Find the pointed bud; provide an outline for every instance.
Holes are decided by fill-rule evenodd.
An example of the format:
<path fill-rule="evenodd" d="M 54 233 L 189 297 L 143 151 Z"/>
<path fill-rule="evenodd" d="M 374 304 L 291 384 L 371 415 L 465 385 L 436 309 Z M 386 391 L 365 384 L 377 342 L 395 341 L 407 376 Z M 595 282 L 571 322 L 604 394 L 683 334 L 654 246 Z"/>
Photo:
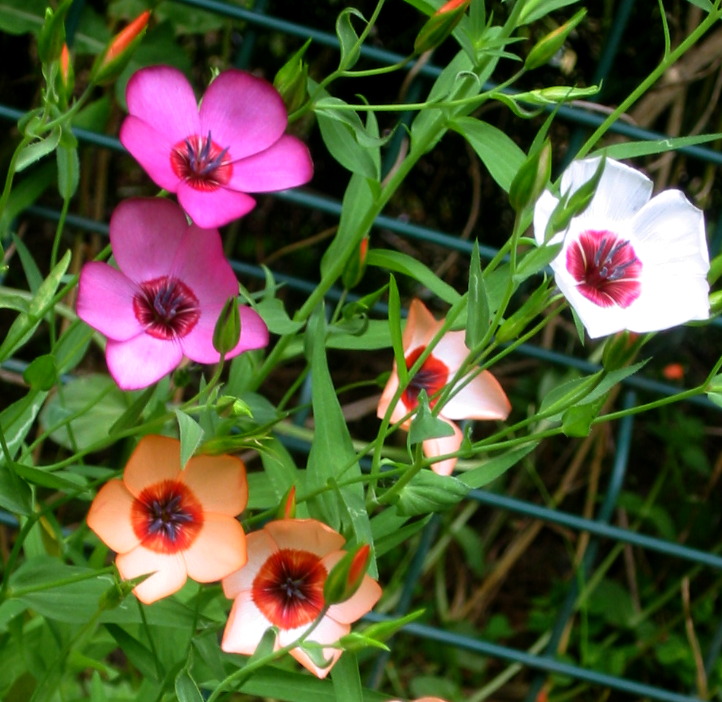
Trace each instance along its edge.
<path fill-rule="evenodd" d="M 449 0 L 432 15 L 423 26 L 416 38 L 414 45 L 415 53 L 420 54 L 434 48 L 440 44 L 448 37 L 459 22 L 472 0 Z"/>
<path fill-rule="evenodd" d="M 538 41 L 529 53 L 526 59 L 524 66 L 526 70 L 532 70 L 548 63 L 561 48 L 571 32 L 582 20 L 586 14 L 586 9 L 581 9 L 568 21 Z"/>
<path fill-rule="evenodd" d="M 284 496 L 278 509 L 277 514 L 277 519 L 294 519 L 296 512 L 296 490 L 295 486 L 291 486 Z"/>
<path fill-rule="evenodd" d="M 226 302 L 220 314 L 215 326 L 212 340 L 214 348 L 220 354 L 224 355 L 234 349 L 240 340 L 241 330 L 241 325 L 240 314 L 235 297 L 230 297 Z"/>
<path fill-rule="evenodd" d="M 142 39 L 145 33 L 150 16 L 150 11 L 146 10 L 112 38 L 105 50 L 97 57 L 91 70 L 90 82 L 101 85 L 109 83 L 116 79 L 128 63 L 136 46 Z"/>
<path fill-rule="evenodd" d="M 60 57 L 59 59 L 60 69 L 59 73 L 62 92 L 66 102 L 70 100 L 74 87 L 74 72 L 67 44 L 64 43 L 62 47 Z"/>
<path fill-rule="evenodd" d="M 331 570 L 324 585 L 324 600 L 327 605 L 331 605 L 346 601 L 353 596 L 361 585 L 370 561 L 371 553 L 369 544 L 362 544 L 353 552 L 347 552 L 342 558 Z"/>
<path fill-rule="evenodd" d="M 552 154 L 550 141 L 546 139 L 540 148 L 530 154 L 519 169 L 511 184 L 509 192 L 510 204 L 518 213 L 526 207 L 534 204 L 547 185 L 551 174 L 551 166 Z"/>
<path fill-rule="evenodd" d="M 64 0 L 54 12 L 49 6 L 45 11 L 44 21 L 38 36 L 38 56 L 43 63 L 49 63 L 58 59 L 61 53 L 62 47 L 65 41 L 65 29 L 64 22 L 73 0 Z"/>
<path fill-rule="evenodd" d="M 645 339 L 644 335 L 640 335 L 636 333 L 625 330 L 608 337 L 605 343 L 602 356 L 602 364 L 606 371 L 611 372 L 628 365 L 637 355 Z"/>
<path fill-rule="evenodd" d="M 360 242 L 356 252 L 348 261 L 342 275 L 342 282 L 346 290 L 350 290 L 356 286 L 362 279 L 366 269 L 366 261 L 368 253 L 369 243 L 369 237 L 365 236 Z"/>
<path fill-rule="evenodd" d="M 292 113 L 303 105 L 307 97 L 307 89 L 308 67 L 302 57 L 311 42 L 309 38 L 305 43 L 279 70 L 274 78 L 273 85 L 281 96 L 288 112 Z"/>

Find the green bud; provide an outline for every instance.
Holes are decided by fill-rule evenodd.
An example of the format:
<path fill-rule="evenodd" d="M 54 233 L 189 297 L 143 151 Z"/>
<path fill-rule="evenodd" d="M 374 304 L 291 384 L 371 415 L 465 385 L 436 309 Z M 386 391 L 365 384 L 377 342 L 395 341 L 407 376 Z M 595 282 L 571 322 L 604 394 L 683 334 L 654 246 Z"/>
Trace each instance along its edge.
<path fill-rule="evenodd" d="M 369 237 L 365 236 L 361 241 L 355 253 L 347 262 L 342 275 L 342 282 L 346 290 L 350 290 L 355 287 L 362 279 L 366 269 L 366 261 L 368 253 Z"/>
<path fill-rule="evenodd" d="M 38 36 L 38 56 L 43 63 L 49 63 L 56 60 L 60 57 L 63 45 L 65 42 L 65 29 L 64 22 L 73 0 L 64 0 L 54 12 L 50 7 L 46 8 L 44 20 Z"/>
<path fill-rule="evenodd" d="M 326 605 L 331 605 L 346 601 L 356 593 L 364 578 L 371 554 L 369 545 L 363 544 L 352 552 L 347 552 L 337 564 L 331 569 L 324 584 L 324 600 Z"/>
<path fill-rule="evenodd" d="M 436 11 L 424 24 L 416 38 L 414 45 L 414 53 L 420 54 L 432 49 L 441 44 L 451 33 L 460 21 L 472 0 L 449 0 Z"/>
<path fill-rule="evenodd" d="M 586 14 L 586 9 L 580 9 L 572 18 L 537 42 L 527 56 L 524 66 L 525 70 L 532 70 L 546 64 L 559 50 L 563 45 L 571 31 L 579 24 Z"/>
<path fill-rule="evenodd" d="M 711 318 L 722 314 L 722 291 L 718 290 L 711 293 L 709 298 L 710 302 L 710 316 Z"/>
<path fill-rule="evenodd" d="M 240 315 L 237 302 L 235 297 L 230 297 L 226 302 L 220 314 L 215 326 L 212 339 L 214 348 L 220 354 L 224 355 L 234 349 L 240 340 L 241 330 L 241 324 Z"/>
<path fill-rule="evenodd" d="M 281 502 L 277 511 L 277 519 L 294 519 L 296 512 L 296 489 L 294 485 L 292 485 L 285 494 Z"/>
<path fill-rule="evenodd" d="M 551 166 L 552 154 L 550 142 L 547 138 L 539 149 L 529 154 L 526 160 L 519 169 L 511 184 L 509 192 L 510 204 L 518 213 L 528 206 L 534 204 L 547 185 L 551 174 Z"/>
<path fill-rule="evenodd" d="M 636 356 L 640 348 L 644 341 L 644 336 L 627 330 L 624 330 L 608 337 L 605 342 L 602 357 L 602 364 L 606 371 L 610 372 L 628 365 Z"/>
<path fill-rule="evenodd" d="M 113 37 L 105 49 L 96 59 L 91 69 L 90 82 L 97 85 L 105 85 L 114 81 L 124 69 L 132 56 L 133 52 L 144 36 L 150 16 L 150 11 L 145 10 L 122 30 Z"/>
<path fill-rule="evenodd" d="M 522 306 L 500 325 L 495 336 L 497 343 L 503 343 L 517 339 L 524 331 L 530 322 L 543 312 L 542 311 L 548 306 L 548 295 L 550 280 L 545 280 L 543 284 L 534 291 Z"/>
<path fill-rule="evenodd" d="M 273 85 L 280 94 L 289 113 L 293 112 L 303 105 L 307 97 L 307 88 L 308 68 L 303 58 L 304 54 L 311 42 L 309 38 L 305 43 L 279 70 L 274 78 Z"/>

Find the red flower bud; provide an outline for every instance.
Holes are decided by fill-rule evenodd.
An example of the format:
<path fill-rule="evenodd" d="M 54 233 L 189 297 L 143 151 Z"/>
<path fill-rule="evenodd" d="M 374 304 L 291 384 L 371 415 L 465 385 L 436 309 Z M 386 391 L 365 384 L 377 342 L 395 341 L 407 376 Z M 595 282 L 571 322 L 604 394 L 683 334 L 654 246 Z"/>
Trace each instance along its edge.
<path fill-rule="evenodd" d="M 130 59 L 133 50 L 143 37 L 150 17 L 150 11 L 146 10 L 113 37 L 103 53 L 98 56 L 91 71 L 91 81 L 98 84 L 109 83 L 119 75 Z"/>
<path fill-rule="evenodd" d="M 371 554 L 369 544 L 361 544 L 356 551 L 346 553 L 330 571 L 324 585 L 324 599 L 327 605 L 331 605 L 346 601 L 354 595 L 361 585 L 365 576 Z"/>
<path fill-rule="evenodd" d="M 472 0 L 449 0 L 429 18 L 420 31 L 414 43 L 414 49 L 416 53 L 420 54 L 436 47 L 448 37 L 459 22 Z"/>
<path fill-rule="evenodd" d="M 296 511 L 296 490 L 295 486 L 291 486 L 284 496 L 277 513 L 277 519 L 294 519 Z"/>

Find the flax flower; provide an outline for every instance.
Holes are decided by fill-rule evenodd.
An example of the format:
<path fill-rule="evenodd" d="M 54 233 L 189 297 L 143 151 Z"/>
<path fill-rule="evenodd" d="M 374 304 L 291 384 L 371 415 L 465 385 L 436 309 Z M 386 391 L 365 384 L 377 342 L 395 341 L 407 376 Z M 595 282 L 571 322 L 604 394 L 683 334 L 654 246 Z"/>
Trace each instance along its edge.
<path fill-rule="evenodd" d="M 428 439 L 423 442 L 423 449 L 426 456 L 433 457 L 457 451 L 461 445 L 462 433 L 453 420 L 465 419 L 502 420 L 508 416 L 511 408 L 507 397 L 499 383 L 489 371 L 482 371 L 452 395 L 438 412 L 438 416 L 448 424 L 454 433 L 449 436 Z M 402 393 L 400 399 L 393 409 L 390 420 L 393 424 L 418 407 L 418 395 L 423 388 L 430 399 L 430 407 L 434 407 L 436 400 L 433 396 L 450 382 L 468 356 L 468 350 L 464 344 L 465 331 L 445 333 Z M 411 303 L 403 337 L 403 344 L 406 366 L 409 370 L 425 350 L 444 322 L 437 321 L 420 300 L 414 299 Z M 398 372 L 395 363 L 392 372 L 378 404 L 377 413 L 379 418 L 383 418 L 399 386 Z M 440 475 L 450 475 L 456 463 L 455 457 L 432 463 L 432 469 Z M 408 418 L 401 427 L 408 428 L 411 422 Z"/>
<path fill-rule="evenodd" d="M 254 207 L 256 201 L 246 193 L 276 191 L 306 183 L 312 176 L 313 166 L 306 146 L 295 137 L 284 134 L 287 124 L 287 113 L 280 95 L 268 82 L 244 72 L 233 69 L 222 72 L 207 89 L 199 107 L 191 85 L 181 71 L 167 66 L 155 66 L 139 70 L 129 80 L 126 97 L 129 114 L 121 126 L 120 140 L 158 186 L 176 194 L 181 205 L 196 224 L 204 228 L 218 227 L 244 215 Z"/>
<path fill-rule="evenodd" d="M 122 389 L 138 389 L 152 384 L 177 367 L 184 356 L 199 363 L 216 363 L 220 357 L 213 345 L 213 330 L 227 298 L 238 295 L 238 282 L 223 252 L 218 230 L 204 230 L 188 223 L 181 209 L 173 202 L 157 198 L 126 200 L 115 209 L 110 221 L 110 240 L 119 270 L 101 261 L 85 264 L 80 274 L 77 313 L 80 318 L 107 337 L 106 358 L 110 373 Z M 241 332 L 239 343 L 225 355 L 230 358 L 244 351 L 264 347 L 268 342 L 268 329 L 255 310 L 240 306 Z"/>
<path fill-rule="evenodd" d="M 277 627 L 276 649 L 292 643 L 307 630 L 324 609 L 324 584 L 330 571 L 344 555 L 344 537 L 322 523 L 312 519 L 283 519 L 267 523 L 262 530 L 248 535 L 248 564 L 222 581 L 225 595 L 234 600 L 221 644 L 223 651 L 252 655 L 265 632 L 271 626 Z M 294 648 L 289 653 L 301 664 L 320 678 L 324 678 L 343 651 L 332 646 L 343 636 L 349 633 L 351 624 L 369 611 L 381 596 L 381 587 L 365 574 L 357 591 L 347 600 L 330 606 L 320 622 L 309 635 L 308 640 L 323 645 L 323 655 L 329 662 L 326 667 L 318 666 L 302 648 Z"/>
<path fill-rule="evenodd" d="M 626 329 L 638 333 L 662 330 L 692 320 L 708 319 L 709 313 L 709 288 L 706 277 L 710 266 L 702 211 L 690 203 L 680 190 L 666 190 L 651 198 L 652 183 L 643 173 L 609 158 L 588 209 L 572 219 L 566 231 L 553 236 L 552 242 L 564 242 L 561 251 L 551 264 L 557 285 L 577 314 L 593 339 Z M 593 176 L 599 164 L 598 157 L 572 163 L 561 177 L 561 194 L 572 193 Z M 538 200 L 534 215 L 535 238 L 539 244 L 543 244 L 547 224 L 559 199 L 547 190 Z"/>
<path fill-rule="evenodd" d="M 181 470 L 179 440 L 151 435 L 141 439 L 126 465 L 122 479 L 112 479 L 102 487 L 93 501 L 87 519 L 88 526 L 112 549 L 117 552 L 116 565 L 123 579 L 130 579 L 149 573 L 153 574 L 132 590 L 142 602 L 148 604 L 180 590 L 188 577 L 202 583 L 220 580 L 246 563 L 246 539 L 240 523 L 235 517 L 244 509 L 247 501 L 247 486 L 244 463 L 239 459 L 228 455 L 192 457 Z"/>

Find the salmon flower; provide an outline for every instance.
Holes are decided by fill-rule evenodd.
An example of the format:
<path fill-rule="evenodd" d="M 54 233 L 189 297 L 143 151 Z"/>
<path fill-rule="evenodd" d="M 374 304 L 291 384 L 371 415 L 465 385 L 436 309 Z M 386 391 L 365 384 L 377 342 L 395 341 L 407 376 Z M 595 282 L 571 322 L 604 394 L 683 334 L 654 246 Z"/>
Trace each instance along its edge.
<path fill-rule="evenodd" d="M 102 487 L 91 504 L 87 519 L 88 525 L 106 545 L 117 552 L 116 565 L 123 580 L 152 574 L 132 590 L 141 602 L 148 604 L 180 590 L 188 577 L 203 583 L 219 580 L 246 564 L 246 538 L 240 523 L 235 517 L 245 508 L 247 500 L 247 484 L 244 464 L 238 457 L 226 455 L 192 457 L 181 469 L 180 442 L 173 438 L 151 435 L 142 438 L 133 452 L 125 468 L 122 479 L 112 479 Z"/>
<path fill-rule="evenodd" d="M 266 630 L 272 626 L 278 629 L 275 645 L 276 650 L 291 644 L 306 632 L 323 612 L 323 617 L 308 636 L 308 640 L 323 646 L 322 653 L 329 664 L 320 667 L 301 647 L 291 648 L 290 655 L 319 678 L 324 678 L 341 655 L 341 649 L 332 647 L 348 632 L 352 623 L 371 610 L 381 595 L 381 587 L 367 575 L 363 576 L 360 586 L 347 600 L 328 606 L 324 600 L 324 585 L 330 570 L 345 556 L 343 536 L 315 519 L 283 519 L 267 523 L 262 530 L 247 535 L 248 564 L 223 580 L 223 589 L 227 597 L 234 599 L 221 644 L 223 651 L 252 655 Z"/>
<path fill-rule="evenodd" d="M 706 277 L 710 266 L 702 211 L 690 203 L 680 190 L 666 190 L 651 199 L 652 181 L 639 171 L 607 158 L 598 186 L 588 207 L 580 214 L 572 218 L 566 230 L 553 236 L 550 243 L 563 242 L 560 253 L 551 263 L 557 285 L 584 324 L 592 339 L 625 330 L 641 333 L 662 330 L 691 320 L 703 320 L 709 317 L 709 287 Z M 600 163 L 599 157 L 573 162 L 561 177 L 562 195 L 572 194 L 593 177 Z M 535 238 L 540 245 L 544 243 L 547 226 L 560 199 L 547 190 L 537 201 L 534 214 Z"/>
<path fill-rule="evenodd" d="M 287 114 L 282 98 L 270 83 L 234 68 L 223 72 L 207 88 L 199 107 L 191 85 L 181 71 L 167 66 L 154 66 L 141 69 L 132 76 L 127 87 L 127 103 L 129 114 L 121 126 L 120 141 L 159 186 L 177 195 L 180 204 L 197 225 L 204 228 L 218 227 L 246 214 L 255 206 L 255 200 L 246 193 L 277 191 L 306 183 L 312 176 L 313 166 L 306 146 L 296 137 L 284 134 L 287 124 Z"/>
<path fill-rule="evenodd" d="M 461 429 L 451 420 L 465 419 L 502 420 L 508 416 L 511 408 L 508 398 L 494 376 L 488 371 L 481 371 L 465 384 L 463 378 L 459 383 L 463 386 L 449 398 L 438 413 L 438 417 L 446 422 L 454 433 L 449 436 L 428 439 L 423 442 L 423 449 L 427 458 L 455 452 L 460 448 L 462 437 Z M 418 407 L 418 397 L 421 390 L 425 390 L 433 409 L 436 402 L 435 394 L 449 384 L 466 359 L 469 352 L 464 343 L 465 331 L 445 333 L 402 393 L 400 399 L 393 409 L 390 419 L 394 424 Z M 420 300 L 414 299 L 411 303 L 403 338 L 404 355 L 407 369 L 411 368 L 425 350 L 444 322 L 437 321 Z M 380 399 L 377 410 L 378 417 L 382 419 L 399 387 L 398 371 L 395 365 Z M 449 458 L 432 464 L 432 470 L 441 475 L 450 475 L 455 466 L 457 458 Z M 411 419 L 407 419 L 401 426 L 406 429 L 410 427 Z"/>
<path fill-rule="evenodd" d="M 110 373 L 121 389 L 138 389 L 152 384 L 177 367 L 185 356 L 196 362 L 208 364 L 219 362 L 220 355 L 213 345 L 214 328 L 226 301 L 238 294 L 238 282 L 228 260 L 224 256 L 219 232 L 189 225 L 182 210 L 173 202 L 157 198 L 124 200 L 115 210 L 110 220 L 110 241 L 119 270 L 101 262 L 88 262 L 81 271 L 77 304 L 77 316 L 107 337 L 106 359 Z M 229 359 L 247 350 L 260 348 L 268 344 L 268 330 L 260 316 L 247 306 L 240 306 L 241 333 L 237 344 L 224 355 Z"/>

